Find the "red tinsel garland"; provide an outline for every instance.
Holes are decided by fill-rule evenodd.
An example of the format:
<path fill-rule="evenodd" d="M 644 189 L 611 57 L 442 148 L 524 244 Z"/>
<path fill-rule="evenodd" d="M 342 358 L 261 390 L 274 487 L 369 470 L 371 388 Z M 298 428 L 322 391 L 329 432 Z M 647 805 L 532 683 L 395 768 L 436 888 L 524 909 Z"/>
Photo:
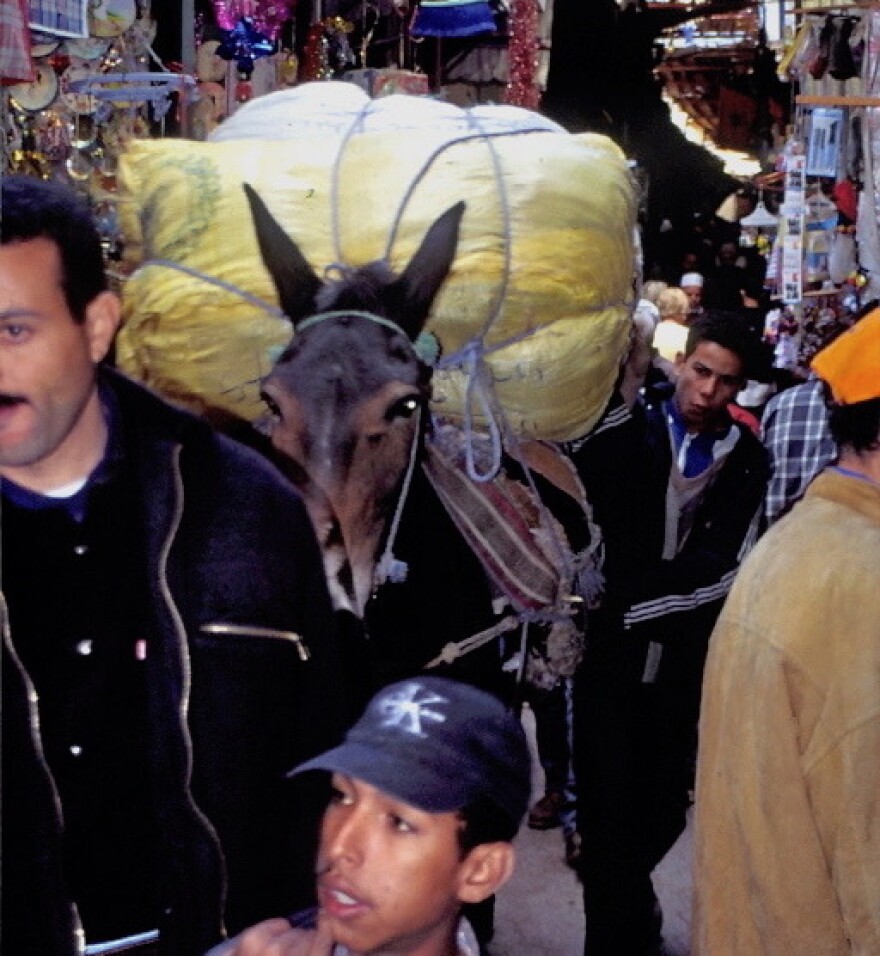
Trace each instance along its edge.
<path fill-rule="evenodd" d="M 540 92 L 537 87 L 536 80 L 538 61 L 538 32 L 539 20 L 537 0 L 513 0 L 509 16 L 509 36 L 508 49 L 509 79 L 504 98 L 506 103 L 534 110 L 538 108 L 540 101 Z"/>
<path fill-rule="evenodd" d="M 318 20 L 310 26 L 303 52 L 303 59 L 300 68 L 300 80 L 305 81 L 323 80 L 327 78 L 326 47 L 326 42 L 324 34 L 324 24 Z"/>

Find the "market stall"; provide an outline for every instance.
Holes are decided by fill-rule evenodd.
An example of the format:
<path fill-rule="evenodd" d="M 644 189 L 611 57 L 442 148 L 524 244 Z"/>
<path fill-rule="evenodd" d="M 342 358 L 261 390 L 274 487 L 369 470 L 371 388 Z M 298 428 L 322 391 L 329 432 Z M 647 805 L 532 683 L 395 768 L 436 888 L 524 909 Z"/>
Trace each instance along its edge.
<path fill-rule="evenodd" d="M 777 226 L 767 276 L 780 304 L 771 333 L 790 370 L 802 373 L 817 350 L 869 302 L 880 297 L 880 20 L 878 7 L 856 3 L 836 6 L 812 6 L 801 9 L 798 26 L 786 49 L 779 70 L 796 84 L 796 115 L 776 171 L 762 180 L 777 195 Z"/>

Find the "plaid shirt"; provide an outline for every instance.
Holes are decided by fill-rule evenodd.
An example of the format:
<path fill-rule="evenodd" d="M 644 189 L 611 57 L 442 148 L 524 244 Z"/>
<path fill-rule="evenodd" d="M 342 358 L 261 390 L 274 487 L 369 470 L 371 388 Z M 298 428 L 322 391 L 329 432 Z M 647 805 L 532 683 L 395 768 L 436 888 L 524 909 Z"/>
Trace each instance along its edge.
<path fill-rule="evenodd" d="M 768 526 L 783 516 L 802 495 L 813 478 L 836 456 L 837 450 L 829 431 L 828 414 L 822 383 L 817 377 L 811 377 L 808 381 L 785 390 L 768 403 L 762 419 L 763 441 L 769 455 L 771 474 L 765 501 L 765 518 Z"/>

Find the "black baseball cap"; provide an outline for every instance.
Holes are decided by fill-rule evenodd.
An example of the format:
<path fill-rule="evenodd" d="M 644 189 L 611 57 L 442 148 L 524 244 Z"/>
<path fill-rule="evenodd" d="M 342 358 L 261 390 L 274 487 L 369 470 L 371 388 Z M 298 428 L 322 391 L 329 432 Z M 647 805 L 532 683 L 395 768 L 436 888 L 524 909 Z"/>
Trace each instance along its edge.
<path fill-rule="evenodd" d="M 296 767 L 288 776 L 314 770 L 327 770 L 360 779 L 402 801 L 426 812 L 438 813 L 459 811 L 478 799 L 486 799 L 503 812 L 516 827 L 520 825 L 529 803 L 531 768 L 529 750 L 521 723 L 495 696 L 469 685 L 439 677 L 419 676 L 387 686 L 374 696 L 362 716 L 347 733 L 342 744 Z"/>

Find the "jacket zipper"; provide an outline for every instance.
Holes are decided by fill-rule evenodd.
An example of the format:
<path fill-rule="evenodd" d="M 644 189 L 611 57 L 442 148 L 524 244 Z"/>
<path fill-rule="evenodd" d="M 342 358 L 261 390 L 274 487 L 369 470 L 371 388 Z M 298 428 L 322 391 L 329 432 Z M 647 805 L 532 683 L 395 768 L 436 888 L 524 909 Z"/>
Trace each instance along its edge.
<path fill-rule="evenodd" d="M 188 729 L 187 718 L 191 693 L 191 666 L 185 626 L 182 617 L 173 597 L 167 578 L 167 566 L 169 554 L 182 520 L 184 507 L 184 489 L 180 464 L 182 446 L 177 444 L 173 447 L 171 464 L 175 495 L 175 504 L 169 531 L 159 554 L 158 567 L 158 577 L 159 587 L 174 625 L 178 642 L 183 683 L 179 716 L 180 728 L 186 754 L 185 783 L 186 797 L 194 813 L 215 845 L 220 860 L 225 859 L 219 838 L 214 827 L 193 799 L 190 788 L 193 763 L 193 750 L 191 737 Z M 221 911 L 225 911 L 225 903 L 228 887 L 225 871 L 222 875 L 222 904 Z M 223 936 L 227 936 L 226 927 L 222 925 Z"/>
<path fill-rule="evenodd" d="M 309 660 L 311 655 L 302 637 L 296 632 L 252 625 L 244 625 L 228 623 L 211 623 L 200 626 L 202 633 L 217 635 L 252 636 L 275 639 L 291 642 L 296 646 L 297 652 L 301 661 L 305 662 Z"/>
<path fill-rule="evenodd" d="M 63 832 L 63 812 L 60 799 L 54 779 L 45 756 L 39 724 L 38 702 L 39 698 L 35 688 L 15 649 L 11 637 L 6 600 L 0 591 L 0 618 L 2 618 L 2 638 L 26 686 L 31 733 L 39 763 L 46 776 L 52 795 L 57 820 Z M 70 908 L 74 924 L 74 944 L 77 954 L 85 953 L 85 935 L 76 905 L 71 901 Z"/>

